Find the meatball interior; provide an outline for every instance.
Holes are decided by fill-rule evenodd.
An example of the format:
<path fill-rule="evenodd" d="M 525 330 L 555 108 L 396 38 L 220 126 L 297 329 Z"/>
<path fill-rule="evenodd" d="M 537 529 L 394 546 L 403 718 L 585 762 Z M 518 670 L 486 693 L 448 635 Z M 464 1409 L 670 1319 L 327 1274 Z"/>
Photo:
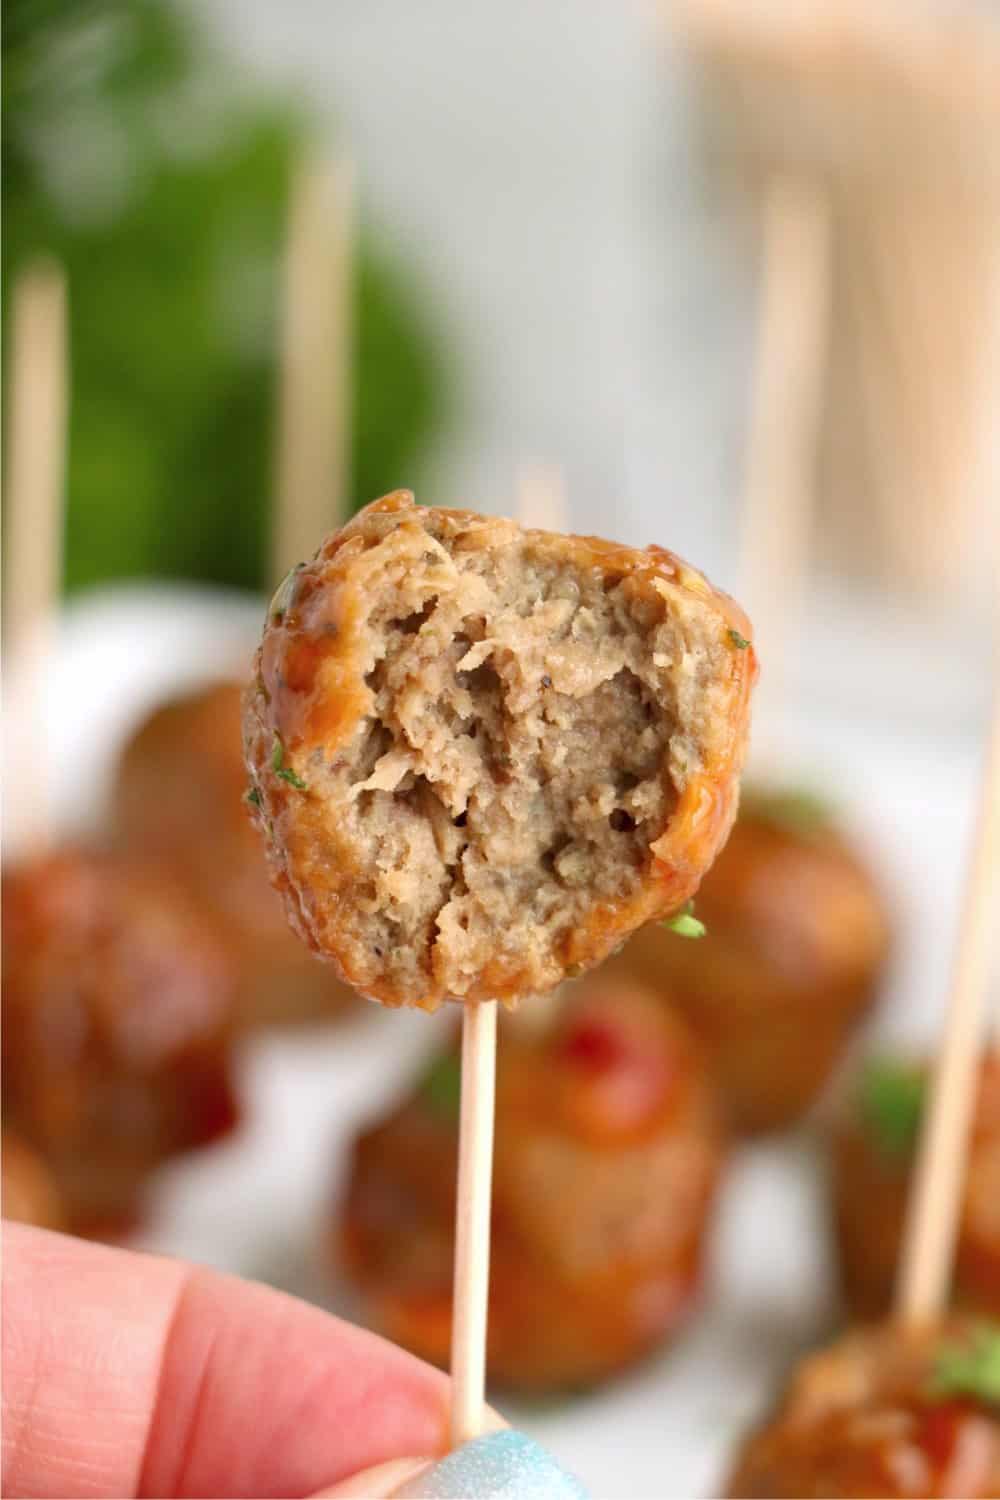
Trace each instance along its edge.
<path fill-rule="evenodd" d="M 256 801 L 294 921 L 313 946 L 337 960 L 351 983 L 387 1002 L 433 1005 L 445 997 L 506 998 L 554 987 L 568 971 L 597 961 L 644 919 L 671 911 L 689 895 L 730 827 L 754 666 L 741 613 L 671 555 L 537 532 L 463 512 L 420 509 L 402 494 L 374 505 L 326 543 L 312 564 L 292 573 L 273 603 L 246 715 L 246 742 Z"/>

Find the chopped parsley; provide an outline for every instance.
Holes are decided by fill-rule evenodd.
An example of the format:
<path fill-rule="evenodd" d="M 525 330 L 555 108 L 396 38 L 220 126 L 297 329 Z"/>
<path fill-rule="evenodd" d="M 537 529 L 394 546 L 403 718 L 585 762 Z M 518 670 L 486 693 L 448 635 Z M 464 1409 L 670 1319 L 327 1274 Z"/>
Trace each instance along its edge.
<path fill-rule="evenodd" d="M 835 812 L 828 799 L 809 788 L 770 788 L 758 785 L 745 787 L 741 794 L 741 811 L 750 817 L 803 837 L 810 838 L 821 832 L 834 821 Z"/>
<path fill-rule="evenodd" d="M 255 786 L 248 789 L 245 795 L 245 801 L 255 807 L 260 808 L 262 804 L 261 797 L 258 789 Z"/>
<path fill-rule="evenodd" d="M 461 1064 L 457 1053 L 447 1053 L 434 1061 L 424 1078 L 419 1089 L 420 1098 L 431 1112 L 443 1120 L 456 1123 L 459 1118 L 461 1094 Z"/>
<path fill-rule="evenodd" d="M 970 1396 L 988 1404 L 1000 1406 L 1000 1325 L 982 1321 L 974 1326 L 965 1341 L 943 1345 L 938 1352 L 930 1375 L 929 1392 L 934 1397 Z"/>
<path fill-rule="evenodd" d="M 706 935 L 707 930 L 704 923 L 694 916 L 694 906 L 693 901 L 688 901 L 680 910 L 661 924 L 676 935 L 691 939 L 699 939 Z"/>
<path fill-rule="evenodd" d="M 276 732 L 273 743 L 271 758 L 271 767 L 277 776 L 298 790 L 303 791 L 307 790 L 307 783 L 291 768 L 284 765 L 285 749 L 280 737 Z"/>
<path fill-rule="evenodd" d="M 273 595 L 268 612 L 269 619 L 272 623 L 279 624 L 283 621 L 294 600 L 295 587 L 298 573 L 307 566 L 305 562 L 300 562 L 289 570 Z"/>
<path fill-rule="evenodd" d="M 728 633 L 730 641 L 735 648 L 741 650 L 747 649 L 750 645 L 750 641 L 734 628 L 729 628 Z"/>
<path fill-rule="evenodd" d="M 925 1073 L 914 1064 L 894 1059 L 883 1058 L 869 1060 L 862 1070 L 858 1091 L 858 1105 L 863 1124 L 883 1154 L 889 1158 L 904 1159 L 910 1155 L 915 1145 L 923 1115 L 926 1089 Z"/>

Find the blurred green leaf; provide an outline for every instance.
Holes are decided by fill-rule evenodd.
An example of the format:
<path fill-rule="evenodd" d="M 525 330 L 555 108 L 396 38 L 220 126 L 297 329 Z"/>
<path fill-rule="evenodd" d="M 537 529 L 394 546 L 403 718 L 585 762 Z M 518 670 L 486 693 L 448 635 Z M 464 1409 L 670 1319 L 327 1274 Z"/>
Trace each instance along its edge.
<path fill-rule="evenodd" d="M 923 1069 L 907 1062 L 889 1058 L 874 1058 L 867 1061 L 861 1071 L 858 1088 L 858 1105 L 863 1123 L 880 1150 L 889 1158 L 906 1159 L 914 1148 L 923 1116 L 926 1093 L 926 1078 Z"/>
<path fill-rule="evenodd" d="M 177 9 L 158 0 L 10 0 L 3 13 L 3 114 L 4 306 L 16 269 L 38 252 L 53 251 L 66 265 L 70 283 L 72 392 L 65 578 L 70 589 L 112 578 L 158 574 L 255 587 L 264 585 L 274 462 L 275 342 L 279 268 L 290 174 L 310 130 L 300 111 L 249 92 Z M 419 483 L 421 462 L 447 419 L 451 403 L 445 359 L 436 330 L 407 273 L 365 229 L 357 261 L 356 356 L 352 446 L 354 504 L 401 485 Z"/>
<path fill-rule="evenodd" d="M 970 1396 L 988 1404 L 1000 1406 L 1000 1325 L 983 1322 L 976 1325 L 963 1343 L 949 1342 L 939 1350 L 930 1379 L 930 1394 L 935 1397 Z"/>

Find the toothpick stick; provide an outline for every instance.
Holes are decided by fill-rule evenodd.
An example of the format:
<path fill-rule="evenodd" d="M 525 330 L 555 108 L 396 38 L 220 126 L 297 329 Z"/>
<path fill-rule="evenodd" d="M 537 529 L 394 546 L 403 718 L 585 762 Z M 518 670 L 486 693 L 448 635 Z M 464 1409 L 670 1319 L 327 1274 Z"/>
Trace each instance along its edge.
<path fill-rule="evenodd" d="M 525 527 L 563 533 L 569 529 L 569 510 L 564 471 L 560 465 L 533 461 L 521 466 L 519 474 L 517 512 L 520 523 Z"/>
<path fill-rule="evenodd" d="M 66 440 L 67 371 L 66 286 L 64 272 L 54 261 L 44 260 L 21 273 L 13 289 L 11 356 L 8 371 L 10 398 L 5 506 L 7 513 L 5 576 L 7 630 L 19 658 L 21 692 L 5 740 L 7 786 L 31 791 L 5 802 L 17 825 L 6 830 L 12 845 L 37 853 L 51 838 L 51 792 L 45 750 L 47 742 L 43 719 L 44 687 L 61 582 Z"/>
<path fill-rule="evenodd" d="M 775 177 L 766 193 L 763 214 L 761 286 L 756 361 L 751 408 L 741 546 L 742 592 L 753 614 L 772 703 L 778 699 L 786 669 L 788 625 L 796 616 L 801 602 L 815 487 L 816 459 L 823 391 L 830 289 L 830 211 L 825 192 L 817 186 L 785 174 Z"/>
<path fill-rule="evenodd" d="M 975 842 L 965 890 L 964 910 L 960 921 L 943 1042 L 933 1073 L 927 1118 L 921 1136 L 903 1248 L 896 1304 L 897 1319 L 906 1324 L 922 1324 L 940 1315 L 947 1304 L 957 1232 L 963 1169 L 976 1090 L 976 1073 L 987 998 L 992 937 L 995 930 L 1000 870 L 1000 681 L 995 688 L 990 732 L 977 815 Z"/>
<path fill-rule="evenodd" d="M 344 156 L 333 161 L 310 159 L 301 164 L 292 183 L 285 265 L 276 476 L 276 497 L 272 536 L 272 574 L 275 581 L 314 550 L 319 538 L 346 512 L 349 482 L 349 436 L 352 344 L 351 331 L 353 250 L 355 227 L 353 164 Z"/>
<path fill-rule="evenodd" d="M 454 1447 L 479 1435 L 483 1431 L 490 1246 L 490 1224 L 493 1152 L 497 1002 L 490 1001 L 463 1006 L 460 1121 L 451 1356 L 451 1440 Z"/>

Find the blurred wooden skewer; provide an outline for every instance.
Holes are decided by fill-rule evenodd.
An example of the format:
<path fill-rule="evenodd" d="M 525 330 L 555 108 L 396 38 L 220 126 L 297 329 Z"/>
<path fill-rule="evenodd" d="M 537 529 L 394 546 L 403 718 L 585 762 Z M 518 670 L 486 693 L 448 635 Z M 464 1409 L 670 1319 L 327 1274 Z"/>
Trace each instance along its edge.
<path fill-rule="evenodd" d="M 484 1426 L 495 1092 L 497 1001 L 463 1005 L 460 1121 L 451 1354 L 451 1442 L 454 1447 L 481 1434 Z M 518 519 L 523 527 L 566 531 L 568 511 L 562 471 L 554 466 L 530 464 L 522 470 L 518 494 Z"/>
<path fill-rule="evenodd" d="M 517 517 L 522 527 L 565 533 L 569 528 L 569 508 L 564 471 L 560 465 L 535 461 L 521 465 L 518 482 Z"/>
<path fill-rule="evenodd" d="M 789 624 L 798 618 L 802 601 L 814 499 L 818 439 L 822 405 L 829 310 L 830 252 L 830 210 L 822 187 L 784 173 L 773 178 L 763 205 L 761 279 L 756 359 L 750 417 L 740 555 L 742 594 L 754 619 L 770 703 L 780 702 L 787 677 Z"/>
<path fill-rule="evenodd" d="M 351 404 L 353 273 L 355 229 L 355 176 L 352 161 L 343 155 L 334 160 L 307 159 L 298 169 L 291 188 L 284 280 L 275 500 L 272 539 L 272 582 L 276 582 L 297 562 L 310 557 L 324 534 L 346 515 L 350 478 L 349 443 Z"/>
<path fill-rule="evenodd" d="M 921 1324 L 939 1316 L 947 1307 L 969 1131 L 976 1092 L 976 1075 L 985 1016 L 1000 877 L 1000 677 L 994 691 L 991 722 L 975 828 L 975 842 L 965 889 L 964 906 L 959 927 L 943 1044 L 933 1074 L 927 1119 L 921 1138 L 904 1240 L 896 1303 L 897 1318 L 907 1324 Z"/>
<path fill-rule="evenodd" d="M 67 300 L 65 273 L 56 262 L 44 259 L 21 273 L 13 289 L 11 356 L 8 371 L 10 402 L 5 504 L 7 515 L 5 574 L 5 610 L 8 638 L 18 654 L 19 692 L 5 735 L 7 808 L 17 826 L 7 830 L 11 843 L 25 852 L 38 852 L 51 840 L 51 798 L 44 708 L 46 677 L 52 649 L 61 578 L 68 397 Z"/>

